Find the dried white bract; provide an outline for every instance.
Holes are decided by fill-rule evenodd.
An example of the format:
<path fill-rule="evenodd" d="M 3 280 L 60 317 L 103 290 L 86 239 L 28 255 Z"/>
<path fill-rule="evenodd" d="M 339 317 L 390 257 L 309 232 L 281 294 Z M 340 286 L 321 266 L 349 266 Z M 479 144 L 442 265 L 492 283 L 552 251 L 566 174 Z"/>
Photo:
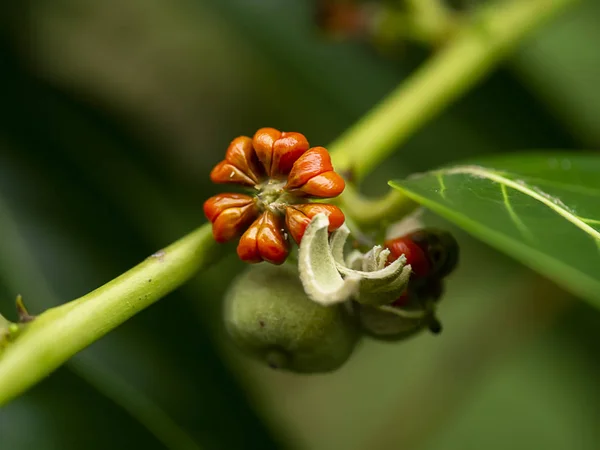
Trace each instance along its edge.
<path fill-rule="evenodd" d="M 317 214 L 307 228 L 299 248 L 299 273 L 305 291 L 309 298 L 318 303 L 328 305 L 354 300 L 361 304 L 377 306 L 388 304 L 400 295 L 406 288 L 411 272 L 411 266 L 406 264 L 406 259 L 402 257 L 386 266 L 389 254 L 389 250 L 376 246 L 365 254 L 354 250 L 345 258 L 345 245 L 351 230 L 344 224 L 329 237 L 328 229 L 329 221 L 325 214 Z"/>

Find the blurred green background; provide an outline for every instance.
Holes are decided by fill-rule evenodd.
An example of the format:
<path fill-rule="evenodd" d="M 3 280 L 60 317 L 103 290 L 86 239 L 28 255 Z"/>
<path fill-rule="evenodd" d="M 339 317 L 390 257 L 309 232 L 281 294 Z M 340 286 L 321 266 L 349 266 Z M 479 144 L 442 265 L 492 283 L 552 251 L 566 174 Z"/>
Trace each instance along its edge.
<path fill-rule="evenodd" d="M 32 314 L 87 293 L 205 221 L 201 203 L 219 188 L 208 183 L 208 171 L 221 159 L 231 138 L 267 126 L 303 132 L 313 145 L 327 145 L 398 84 L 428 55 L 424 50 L 410 47 L 392 58 L 359 43 L 336 43 L 325 40 L 314 27 L 310 2 L 286 0 L 23 0 L 0 3 L 0 311 L 14 320 L 14 297 L 21 292 Z M 262 368 L 230 348 L 220 326 L 221 294 L 242 266 L 232 255 L 90 347 L 29 392 L 0 410 L 0 449 L 259 449 L 433 449 L 600 449 L 600 314 L 542 278 L 455 229 L 463 250 L 462 266 L 451 279 L 440 312 L 445 328 L 441 338 L 426 334 L 397 344 L 364 341 L 350 362 L 335 374 L 299 377 Z M 504 66 L 416 135 L 364 184 L 365 192 L 384 192 L 383 179 L 396 178 L 461 158 L 531 148 L 600 149 L 600 1 L 584 1 L 529 38 Z M 430 215 L 427 221 L 454 228 Z"/>

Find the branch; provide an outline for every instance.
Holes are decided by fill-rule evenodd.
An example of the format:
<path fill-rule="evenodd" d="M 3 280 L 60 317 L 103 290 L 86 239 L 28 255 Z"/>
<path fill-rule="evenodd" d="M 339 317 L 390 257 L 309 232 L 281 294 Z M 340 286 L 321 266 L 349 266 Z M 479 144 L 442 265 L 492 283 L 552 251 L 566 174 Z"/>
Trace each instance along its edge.
<path fill-rule="evenodd" d="M 476 20 L 369 114 L 330 147 L 337 168 L 351 173 L 360 180 L 393 152 L 395 148 L 426 122 L 491 71 L 506 53 L 515 46 L 520 38 L 551 15 L 575 0 L 508 0 L 496 4 L 483 11 L 480 17 Z M 0 405 L 4 404 L 50 373 L 71 357 L 140 311 L 189 280 L 196 272 L 216 262 L 217 252 L 208 223 L 154 255 L 124 274 L 87 295 L 64 305 L 48 310 L 26 326 L 15 342 L 11 343 L 0 356 Z M 389 211 L 403 211 L 406 206 L 406 199 L 396 195 L 389 197 L 393 200 L 378 204 L 388 206 L 371 209 L 381 218 Z M 363 199 L 362 216 L 368 223 L 370 210 L 369 202 Z M 351 209 L 353 190 L 339 200 Z"/>
<path fill-rule="evenodd" d="M 141 390 L 118 373 L 113 371 L 87 351 L 66 362 L 67 367 L 100 393 L 120 407 L 170 450 L 200 450 L 193 438 Z M 12 210 L 0 194 L 0 234 L 3 239 L 2 253 L 0 251 L 0 277 L 11 292 L 18 292 L 25 287 L 27 292 L 27 304 L 34 310 L 40 310 L 43 304 L 57 305 L 61 301 L 46 279 L 20 230 Z M 2 316 L 0 316 L 0 330 L 3 326 Z M 5 323 L 4 327 L 10 327 L 10 323 Z"/>
<path fill-rule="evenodd" d="M 455 38 L 437 53 L 368 114 L 339 138 L 329 148 L 337 171 L 351 173 L 353 180 L 359 181 L 388 157 L 419 128 L 490 73 L 527 33 L 576 0 L 506 0 L 494 2 L 487 8 L 482 8 L 466 27 L 458 32 Z"/>
<path fill-rule="evenodd" d="M 25 326 L 23 330 L 14 343 L 8 345 L 0 357 L 0 405 L 4 404 L 53 371 L 71 357 L 137 313 L 186 282 L 200 270 L 216 262 L 216 244 L 213 239 L 210 225 L 206 224 L 164 249 L 149 257 L 143 262 L 105 285 L 78 299 L 58 307 L 49 309 Z"/>

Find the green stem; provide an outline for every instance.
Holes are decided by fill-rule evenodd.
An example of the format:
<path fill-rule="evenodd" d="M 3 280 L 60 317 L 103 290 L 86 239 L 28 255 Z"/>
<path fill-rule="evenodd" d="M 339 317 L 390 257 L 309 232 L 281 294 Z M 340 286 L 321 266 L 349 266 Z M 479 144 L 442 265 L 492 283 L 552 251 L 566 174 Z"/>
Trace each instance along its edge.
<path fill-rule="evenodd" d="M 26 326 L 15 342 L 7 347 L 0 357 L 0 405 L 4 404 L 53 371 L 71 357 L 137 313 L 186 282 L 198 271 L 216 262 L 216 244 L 213 239 L 210 224 L 205 225 L 153 255 L 137 266 L 101 287 L 78 299 L 58 307 L 49 309 Z"/>
<path fill-rule="evenodd" d="M 417 130 L 494 69 L 508 51 L 512 50 L 523 36 L 563 8 L 577 0 L 508 0 L 495 2 L 483 10 L 444 47 L 360 121 L 346 132 L 329 147 L 337 170 L 351 173 L 354 180 L 359 181 L 390 155 Z"/>
<path fill-rule="evenodd" d="M 337 169 L 351 172 L 358 181 L 386 158 L 416 130 L 488 73 L 525 33 L 574 0 L 513 0 L 498 3 L 485 10 L 479 19 L 466 29 L 369 114 L 330 147 Z M 15 342 L 10 344 L 0 356 L 0 405 L 4 404 L 53 371 L 71 357 L 140 311 L 189 280 L 197 271 L 216 261 L 215 245 L 208 223 L 114 280 L 85 296 L 64 305 L 48 310 L 26 326 Z M 359 203 L 361 211 L 356 211 L 357 216 L 369 219 L 383 216 L 407 201 L 396 194 L 390 194 L 391 201 L 382 200 L 383 208 L 372 208 L 372 203 Z M 340 200 L 351 211 L 354 202 L 361 200 L 351 188 Z M 375 211 L 370 218 L 369 211 Z"/>
<path fill-rule="evenodd" d="M 174 421 L 155 403 L 142 392 L 117 373 L 112 371 L 87 351 L 66 362 L 67 367 L 86 381 L 99 392 L 127 412 L 170 450 L 200 450 L 199 445 L 195 443 L 192 437 Z M 28 303 L 34 311 L 42 309 L 42 304 L 59 304 L 60 300 L 48 282 L 31 252 L 25 239 L 22 235 L 13 213 L 7 202 L 0 195 L 0 234 L 3 238 L 3 246 L 0 255 L 0 277 L 11 292 L 18 292 L 25 286 L 28 294 Z M 2 338 L 3 328 L 10 334 L 12 328 L 12 339 L 19 334 L 19 325 L 8 322 L 0 314 L 0 351 L 3 345 Z"/>
<path fill-rule="evenodd" d="M 398 219 L 407 215 L 415 210 L 419 205 L 398 190 L 390 189 L 387 194 L 380 198 L 372 199 L 366 197 L 360 194 L 354 186 L 348 185 L 345 190 L 343 196 L 336 200 L 342 207 L 345 213 L 352 218 L 355 224 L 366 230 L 373 228 L 380 228 L 392 223 Z"/>
<path fill-rule="evenodd" d="M 403 21 L 408 30 L 398 30 L 400 37 L 404 32 L 409 37 L 422 42 L 435 46 L 441 43 L 450 36 L 452 32 L 456 31 L 459 24 L 457 20 L 457 16 L 444 4 L 443 0 L 405 0 L 406 7 L 409 9 L 408 17 Z M 389 22 L 388 26 L 392 26 L 394 19 L 392 18 Z"/>

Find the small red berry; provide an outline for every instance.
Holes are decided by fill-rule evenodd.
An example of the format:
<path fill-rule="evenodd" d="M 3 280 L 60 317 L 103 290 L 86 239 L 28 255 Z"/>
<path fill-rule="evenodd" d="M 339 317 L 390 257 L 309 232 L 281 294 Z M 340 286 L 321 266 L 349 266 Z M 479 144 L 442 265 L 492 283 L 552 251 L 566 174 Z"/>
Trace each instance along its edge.
<path fill-rule="evenodd" d="M 415 231 L 403 237 L 409 239 L 417 245 L 424 251 L 431 266 L 431 275 L 439 278 L 443 278 L 450 274 L 456 268 L 459 258 L 459 247 L 457 241 L 449 232 L 433 228 L 427 228 Z"/>
<path fill-rule="evenodd" d="M 407 263 L 411 265 L 414 276 L 418 278 L 425 277 L 429 274 L 431 266 L 425 253 L 421 248 L 408 237 L 401 237 L 385 241 L 384 246 L 390 250 L 390 255 L 387 262 L 391 263 L 403 255 L 406 257 Z"/>
<path fill-rule="evenodd" d="M 404 290 L 400 296 L 400 297 L 390 304 L 392 306 L 401 308 L 407 305 L 410 299 L 410 297 L 408 289 L 407 289 L 405 290 Z"/>

